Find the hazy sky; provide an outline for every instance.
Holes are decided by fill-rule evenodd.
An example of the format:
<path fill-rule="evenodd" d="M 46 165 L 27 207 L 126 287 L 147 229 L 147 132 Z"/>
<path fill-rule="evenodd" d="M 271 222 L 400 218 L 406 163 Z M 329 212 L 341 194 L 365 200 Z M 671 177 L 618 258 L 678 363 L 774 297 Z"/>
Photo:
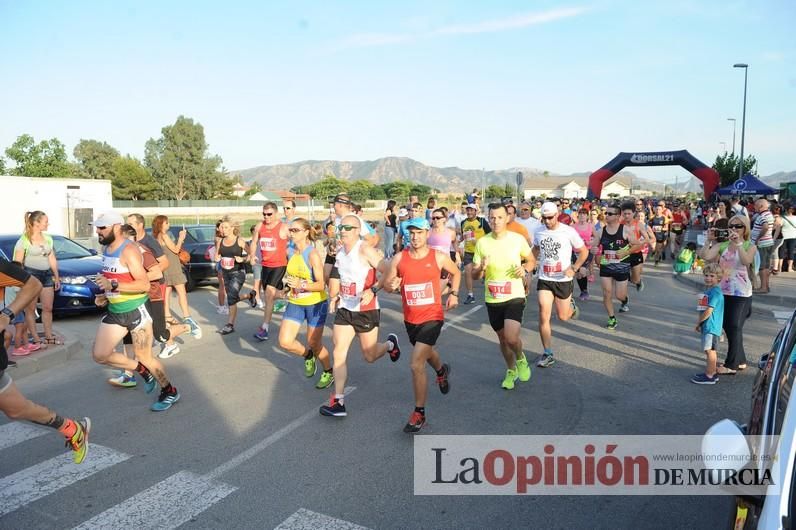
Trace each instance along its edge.
<path fill-rule="evenodd" d="M 37 140 L 58 136 L 70 151 L 81 138 L 104 140 L 123 152 L 142 157 L 145 141 L 182 114 L 203 123 L 211 152 L 220 155 L 229 169 L 313 159 L 366 160 L 387 156 L 408 156 L 430 165 L 496 169 L 527 166 L 563 173 L 596 170 L 620 151 L 686 149 L 709 165 L 725 143 L 732 148 L 732 118 L 737 118 L 737 151 L 740 145 L 744 74 L 733 63 L 750 63 L 745 151 L 758 157 L 760 174 L 796 169 L 796 1 L 685 1 L 485 2 L 443 1 L 359 2 L 347 1 L 235 2 L 169 1 L 105 2 L 0 0 L 0 149 L 4 150 L 20 134 L 29 133 Z M 635 169 L 639 176 L 662 179 L 691 175 L 679 168 Z"/>

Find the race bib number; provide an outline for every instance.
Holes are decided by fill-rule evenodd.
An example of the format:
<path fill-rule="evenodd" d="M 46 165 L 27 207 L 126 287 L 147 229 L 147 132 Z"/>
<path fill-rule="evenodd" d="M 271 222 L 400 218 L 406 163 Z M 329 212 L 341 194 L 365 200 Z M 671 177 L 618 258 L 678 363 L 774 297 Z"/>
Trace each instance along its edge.
<path fill-rule="evenodd" d="M 492 298 L 506 298 L 512 295 L 512 281 L 490 281 L 487 283 L 487 287 Z"/>
<path fill-rule="evenodd" d="M 561 262 L 557 262 L 553 263 L 544 263 L 542 269 L 544 274 L 550 276 L 560 276 L 563 271 Z"/>
<path fill-rule="evenodd" d="M 468 230 L 463 232 L 463 237 L 466 242 L 476 241 L 475 240 L 475 232 L 471 230 Z"/>
<path fill-rule="evenodd" d="M 408 284 L 404 286 L 404 294 L 406 302 L 408 306 L 422 306 L 434 304 L 434 297 L 432 283 L 430 282 L 419 284 Z"/>
<path fill-rule="evenodd" d="M 266 252 L 271 252 L 276 251 L 277 247 L 275 238 L 261 238 L 259 241 L 261 251 Z"/>
<path fill-rule="evenodd" d="M 702 293 L 697 296 L 697 310 L 701 312 L 706 310 L 708 307 L 708 297 L 706 294 Z"/>
<path fill-rule="evenodd" d="M 672 230 L 677 231 L 683 230 L 682 229 L 682 224 L 680 223 L 672 223 Z"/>
<path fill-rule="evenodd" d="M 340 296 L 348 298 L 355 298 L 357 295 L 357 288 L 356 283 L 351 282 L 347 283 L 341 282 L 340 287 Z"/>
<path fill-rule="evenodd" d="M 220 261 L 222 269 L 228 269 L 226 270 L 232 269 L 235 265 L 235 261 L 233 257 L 222 257 Z"/>
<path fill-rule="evenodd" d="M 662 226 L 660 225 L 653 225 L 653 227 L 652 227 L 654 232 L 661 232 L 662 230 Z"/>
<path fill-rule="evenodd" d="M 617 251 L 609 250 L 605 250 L 603 256 L 603 263 L 608 264 L 613 264 L 622 262 L 617 255 Z"/>
<path fill-rule="evenodd" d="M 305 298 L 310 296 L 314 293 L 310 291 L 306 291 L 302 289 L 298 288 L 299 289 L 291 289 L 291 298 L 296 299 L 300 299 Z"/>

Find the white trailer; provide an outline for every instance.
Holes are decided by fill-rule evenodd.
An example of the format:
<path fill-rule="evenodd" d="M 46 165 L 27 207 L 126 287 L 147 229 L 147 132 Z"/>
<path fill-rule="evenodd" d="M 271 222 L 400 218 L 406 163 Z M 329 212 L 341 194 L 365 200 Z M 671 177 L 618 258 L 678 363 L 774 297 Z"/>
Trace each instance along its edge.
<path fill-rule="evenodd" d="M 48 233 L 64 235 L 93 247 L 91 239 L 95 238 L 90 224 L 96 212 L 112 210 L 112 195 L 111 182 L 106 180 L 46 178 L 38 178 L 7 176 L 0 176 L 0 188 L 2 195 L 0 210 L 0 234 L 20 234 L 24 228 L 24 214 L 29 211 L 40 210 L 47 214 L 49 221 Z"/>

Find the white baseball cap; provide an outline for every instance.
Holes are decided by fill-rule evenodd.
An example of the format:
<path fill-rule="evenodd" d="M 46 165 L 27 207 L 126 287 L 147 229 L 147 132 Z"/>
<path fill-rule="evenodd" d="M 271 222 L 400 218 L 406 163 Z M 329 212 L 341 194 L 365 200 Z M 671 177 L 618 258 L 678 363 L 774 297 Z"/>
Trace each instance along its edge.
<path fill-rule="evenodd" d="M 559 214 L 558 209 L 554 202 L 544 202 L 541 208 L 541 215 L 546 215 Z"/>
<path fill-rule="evenodd" d="M 96 227 L 103 227 L 112 226 L 116 224 L 120 224 L 120 225 L 125 223 L 124 218 L 119 214 L 113 211 L 107 211 L 99 214 L 91 224 Z"/>
<path fill-rule="evenodd" d="M 409 211 L 405 208 L 400 208 L 398 215 L 400 217 L 405 217 L 409 215 L 408 212 Z"/>
<path fill-rule="evenodd" d="M 477 204 L 471 203 L 469 204 L 467 204 L 466 209 L 470 209 L 471 208 L 476 210 L 477 212 L 478 210 L 478 208 Z"/>

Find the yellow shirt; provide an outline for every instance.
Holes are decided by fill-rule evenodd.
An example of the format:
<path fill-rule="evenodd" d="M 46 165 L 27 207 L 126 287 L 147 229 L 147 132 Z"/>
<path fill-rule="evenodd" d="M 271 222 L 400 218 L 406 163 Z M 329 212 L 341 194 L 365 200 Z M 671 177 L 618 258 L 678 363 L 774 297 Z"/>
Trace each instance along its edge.
<path fill-rule="evenodd" d="M 476 243 L 478 239 L 482 238 L 487 232 L 482 228 L 482 224 L 488 226 L 486 220 L 482 218 L 476 217 L 474 220 L 466 219 L 462 222 L 461 226 L 462 238 L 464 242 L 464 251 L 467 253 L 471 253 L 475 252 Z"/>
<path fill-rule="evenodd" d="M 309 264 L 309 254 L 313 251 L 313 246 L 308 246 L 303 253 L 295 251 L 288 261 L 286 272 L 287 275 L 291 275 L 300 279 L 310 282 L 314 281 L 312 270 Z M 304 291 L 299 288 L 297 289 L 290 289 L 288 296 L 289 303 L 303 306 L 314 305 L 327 299 L 327 295 L 326 291 L 315 292 L 313 291 Z"/>
<path fill-rule="evenodd" d="M 515 274 L 516 267 L 520 266 L 523 258 L 529 257 L 532 251 L 526 239 L 517 233 L 507 231 L 500 239 L 496 238 L 494 233 L 488 234 L 477 241 L 473 258 L 473 262 L 476 266 L 480 265 L 483 257 L 488 257 L 488 264 L 485 274 L 485 303 L 496 303 L 503 302 L 517 298 L 525 298 L 525 291 L 522 277 Z"/>

